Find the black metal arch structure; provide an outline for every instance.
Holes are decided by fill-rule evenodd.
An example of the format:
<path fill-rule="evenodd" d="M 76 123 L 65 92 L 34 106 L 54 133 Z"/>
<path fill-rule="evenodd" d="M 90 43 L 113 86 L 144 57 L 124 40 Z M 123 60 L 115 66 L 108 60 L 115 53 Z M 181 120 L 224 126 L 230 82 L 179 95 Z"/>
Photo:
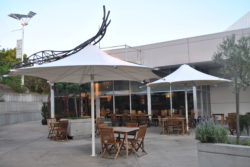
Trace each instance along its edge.
<path fill-rule="evenodd" d="M 35 64 L 41 64 L 55 61 L 66 57 L 78 52 L 79 51 L 86 47 L 87 45 L 92 44 L 94 45 L 101 41 L 101 40 L 104 36 L 109 25 L 111 21 L 112 20 L 109 20 L 110 11 L 109 10 L 107 14 L 106 11 L 105 6 L 103 6 L 103 16 L 102 23 L 99 30 L 98 31 L 95 35 L 81 44 L 74 48 L 70 50 L 61 51 L 47 50 L 42 51 L 35 53 L 31 55 L 26 59 L 22 62 L 15 65 L 14 68 L 18 68 L 32 66 Z"/>

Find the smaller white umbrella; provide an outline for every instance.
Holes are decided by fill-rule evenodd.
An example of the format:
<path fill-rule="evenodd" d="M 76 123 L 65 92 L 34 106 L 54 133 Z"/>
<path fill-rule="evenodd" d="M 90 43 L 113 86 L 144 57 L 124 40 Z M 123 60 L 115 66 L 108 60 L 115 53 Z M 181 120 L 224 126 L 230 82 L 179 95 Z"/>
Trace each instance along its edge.
<path fill-rule="evenodd" d="M 184 64 L 185 65 L 181 65 L 177 70 L 165 77 L 150 83 L 148 83 L 148 86 L 155 86 L 166 85 L 170 85 L 170 89 L 171 87 L 171 85 L 176 85 L 193 86 L 208 85 L 212 85 L 225 82 L 232 82 L 229 80 L 225 79 L 210 75 L 199 71 L 193 68 L 188 65 Z M 187 90 L 185 90 L 185 103 L 186 117 L 187 131 L 188 129 L 188 113 L 187 94 Z M 171 107 L 171 113 L 172 111 L 172 105 Z M 169 97 L 172 98 L 172 97 L 173 96 Z"/>

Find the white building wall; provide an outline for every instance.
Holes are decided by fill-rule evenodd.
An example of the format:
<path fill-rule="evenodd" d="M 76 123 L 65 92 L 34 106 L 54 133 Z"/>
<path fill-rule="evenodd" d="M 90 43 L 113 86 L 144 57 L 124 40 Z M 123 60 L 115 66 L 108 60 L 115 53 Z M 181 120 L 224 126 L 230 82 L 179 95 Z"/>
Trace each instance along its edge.
<path fill-rule="evenodd" d="M 216 87 L 215 86 L 211 86 L 210 88 L 211 106 L 211 112 L 214 113 L 223 113 L 228 114 L 226 113 L 236 112 L 235 97 L 234 91 L 232 87 L 232 86 L 221 85 Z M 249 112 L 250 112 L 250 88 L 249 88 L 245 90 L 241 90 L 240 95 L 240 114 L 245 114 Z"/>
<path fill-rule="evenodd" d="M 219 44 L 228 36 L 235 34 L 237 39 L 243 36 L 250 36 L 250 28 L 245 29 L 235 30 L 231 31 L 223 32 L 207 35 L 164 42 L 146 45 L 126 49 L 126 51 L 123 49 L 117 49 L 106 51 L 111 55 L 122 59 L 129 60 L 133 61 L 132 57 L 140 56 L 141 63 L 147 66 L 152 67 L 157 67 L 175 65 L 187 63 L 196 63 L 203 62 L 212 61 L 214 53 L 215 53 Z M 211 87 L 210 93 L 211 101 L 211 113 L 224 113 L 235 112 L 235 99 L 232 88 L 225 86 L 221 86 L 219 87 Z M 250 88 L 246 91 L 242 91 L 240 98 L 240 110 L 241 114 L 243 114 L 250 111 Z"/>
<path fill-rule="evenodd" d="M 132 61 L 139 56 L 141 60 L 141 63 L 147 66 L 152 67 L 157 67 L 173 65 L 180 64 L 189 63 L 193 63 L 211 61 L 216 50 L 218 45 L 228 36 L 235 34 L 237 39 L 238 38 L 244 35 L 250 35 L 250 28 L 244 29 L 224 32 L 213 34 L 195 37 L 176 40 L 146 45 L 134 47 L 135 48 L 117 49 L 107 51 L 107 53 L 115 57 L 123 59 Z M 137 63 L 139 62 L 135 61 Z"/>

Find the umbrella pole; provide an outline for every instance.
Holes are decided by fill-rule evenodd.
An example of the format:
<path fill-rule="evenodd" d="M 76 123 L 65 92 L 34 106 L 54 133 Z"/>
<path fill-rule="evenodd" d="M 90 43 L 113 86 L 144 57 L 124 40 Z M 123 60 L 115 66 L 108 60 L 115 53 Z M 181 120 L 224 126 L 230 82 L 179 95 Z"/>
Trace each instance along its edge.
<path fill-rule="evenodd" d="M 170 114 L 172 118 L 173 109 L 172 104 L 172 87 L 170 83 Z"/>
<path fill-rule="evenodd" d="M 152 110 L 151 101 L 151 89 L 148 85 L 147 88 L 147 103 L 148 113 L 150 121 L 152 121 L 152 111 L 151 108 Z"/>
<path fill-rule="evenodd" d="M 185 109 L 186 123 L 186 127 L 187 133 L 189 131 L 188 120 L 188 107 L 187 94 L 187 89 L 185 89 Z"/>
<path fill-rule="evenodd" d="M 113 114 L 115 114 L 115 86 L 114 88 L 115 84 L 114 86 L 114 80 L 113 82 Z"/>
<path fill-rule="evenodd" d="M 95 151 L 95 123 L 94 108 L 94 75 L 89 76 L 91 77 L 91 115 L 92 131 L 92 155 L 90 156 L 96 156 Z"/>
<path fill-rule="evenodd" d="M 131 90 L 131 82 L 129 80 L 129 105 L 130 109 L 129 107 L 130 111 L 130 115 L 132 111 L 132 103 Z"/>
<path fill-rule="evenodd" d="M 54 94 L 54 83 L 53 82 L 49 82 L 50 88 L 50 94 L 51 92 L 50 99 L 50 104 L 51 102 L 50 107 L 51 107 L 50 110 L 51 114 L 51 118 L 55 118 L 55 109 Z"/>

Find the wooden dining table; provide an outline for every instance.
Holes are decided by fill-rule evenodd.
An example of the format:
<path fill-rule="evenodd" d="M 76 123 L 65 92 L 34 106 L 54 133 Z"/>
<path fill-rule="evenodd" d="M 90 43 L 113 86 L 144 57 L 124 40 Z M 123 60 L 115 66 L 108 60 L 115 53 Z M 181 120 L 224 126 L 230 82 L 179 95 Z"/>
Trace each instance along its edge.
<path fill-rule="evenodd" d="M 182 126 L 182 134 L 184 134 L 185 130 L 185 118 L 183 117 L 168 117 L 160 119 L 162 120 L 162 126 L 163 124 L 162 129 L 163 127 L 162 131 L 164 135 L 165 131 L 165 129 L 166 125 L 164 125 L 168 122 L 166 121 L 176 121 L 181 122 Z"/>
<path fill-rule="evenodd" d="M 124 136 L 124 140 L 122 144 L 124 144 L 126 149 L 126 158 L 128 158 L 128 152 L 129 146 L 128 137 L 128 133 L 133 132 L 135 132 L 139 130 L 139 127 L 113 127 L 114 133 L 123 134 Z M 138 153 L 136 152 L 135 152 L 136 154 Z"/>

